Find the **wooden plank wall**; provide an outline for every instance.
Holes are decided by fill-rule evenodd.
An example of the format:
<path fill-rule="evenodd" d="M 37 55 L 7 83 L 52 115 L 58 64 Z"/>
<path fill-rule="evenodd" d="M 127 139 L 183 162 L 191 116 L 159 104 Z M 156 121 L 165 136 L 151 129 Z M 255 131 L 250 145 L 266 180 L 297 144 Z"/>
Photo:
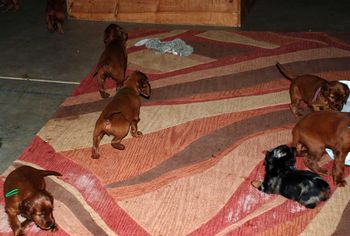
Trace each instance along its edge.
<path fill-rule="evenodd" d="M 67 9 L 69 17 L 78 19 L 104 21 L 134 22 L 139 23 L 171 24 L 194 25 L 234 26 L 241 26 L 241 2 L 246 0 L 67 0 Z"/>

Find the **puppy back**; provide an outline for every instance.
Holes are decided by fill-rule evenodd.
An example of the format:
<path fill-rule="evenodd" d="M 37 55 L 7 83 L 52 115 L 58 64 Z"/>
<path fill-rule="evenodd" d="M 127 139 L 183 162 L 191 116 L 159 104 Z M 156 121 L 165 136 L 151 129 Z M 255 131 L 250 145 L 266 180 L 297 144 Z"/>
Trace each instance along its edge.
<path fill-rule="evenodd" d="M 58 172 L 49 170 L 38 170 L 40 171 L 40 175 L 44 177 L 47 176 L 51 175 L 58 176 L 62 176 L 62 174 Z"/>
<path fill-rule="evenodd" d="M 276 64 L 276 66 L 282 75 L 289 80 L 291 80 L 291 81 L 295 79 L 297 77 L 289 71 L 284 68 L 278 61 Z"/>

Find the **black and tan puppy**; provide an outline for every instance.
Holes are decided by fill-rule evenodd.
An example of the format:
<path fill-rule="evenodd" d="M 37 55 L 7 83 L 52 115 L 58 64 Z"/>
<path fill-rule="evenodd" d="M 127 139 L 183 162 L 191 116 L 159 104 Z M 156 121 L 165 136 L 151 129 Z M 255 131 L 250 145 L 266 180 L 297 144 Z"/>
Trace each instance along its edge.
<path fill-rule="evenodd" d="M 328 81 L 324 79 L 314 75 L 302 75 L 296 76 L 291 73 L 284 68 L 281 64 L 277 63 L 276 65 L 279 70 L 291 83 L 289 91 L 291 100 L 291 111 L 298 117 L 303 116 L 300 112 L 301 103 L 303 102 L 309 106 L 313 111 L 328 110 L 335 110 L 340 111 L 343 107 L 347 100 L 349 96 L 349 88 L 344 84 L 338 81 Z"/>
<path fill-rule="evenodd" d="M 51 32 L 57 31 L 62 34 L 64 33 L 63 28 L 62 26 L 65 18 L 65 0 L 47 0 L 46 11 L 46 18 L 48 30 Z"/>
<path fill-rule="evenodd" d="M 261 191 L 266 193 L 279 194 L 287 198 L 298 202 L 308 208 L 314 208 L 320 201 L 324 201 L 329 198 L 331 191 L 328 183 L 317 174 L 309 171 L 301 170 L 297 170 L 295 167 L 296 157 L 296 149 L 293 147 L 289 147 L 286 145 L 281 145 L 267 152 L 265 158 L 265 176 L 263 182 L 256 180 L 252 182 L 252 185 Z"/>
<path fill-rule="evenodd" d="M 14 233 L 14 235 L 24 235 L 25 228 L 32 222 L 33 222 L 39 227 L 44 230 L 57 231 L 57 226 L 53 214 L 53 202 L 54 200 L 52 196 L 45 188 L 46 184 L 45 183 L 44 177 L 49 175 L 62 176 L 58 172 L 46 170 L 39 170 L 29 166 L 21 166 L 9 174 L 6 179 L 4 185 L 5 210 L 8 215 L 10 226 Z M 19 215 L 24 216 L 25 221 L 21 223 L 17 217 Z"/>
<path fill-rule="evenodd" d="M 121 150 L 125 149 L 125 145 L 121 144 L 121 140 L 128 134 L 131 126 L 131 135 L 134 137 L 138 137 L 143 134 L 138 129 L 137 125 L 140 119 L 139 116 L 141 103 L 140 94 L 149 99 L 151 92 L 151 88 L 146 75 L 139 71 L 134 71 L 127 79 L 124 83 L 124 86 L 118 90 L 112 101 L 108 104 L 102 112 L 96 123 L 93 137 L 92 158 L 96 159 L 100 157 L 99 150 L 99 144 L 105 134 L 114 136 L 114 137 L 111 143 L 112 147 Z"/>
<path fill-rule="evenodd" d="M 105 48 L 98 62 L 94 76 L 97 77 L 98 84 L 101 97 L 106 99 L 110 95 L 106 92 L 104 84 L 106 79 L 109 77 L 113 79 L 116 83 L 116 87 L 118 88 L 123 85 L 125 79 L 125 75 L 127 67 L 127 47 L 126 43 L 128 38 L 127 32 L 120 26 L 115 24 L 110 24 L 105 30 L 104 34 L 104 38 Z"/>

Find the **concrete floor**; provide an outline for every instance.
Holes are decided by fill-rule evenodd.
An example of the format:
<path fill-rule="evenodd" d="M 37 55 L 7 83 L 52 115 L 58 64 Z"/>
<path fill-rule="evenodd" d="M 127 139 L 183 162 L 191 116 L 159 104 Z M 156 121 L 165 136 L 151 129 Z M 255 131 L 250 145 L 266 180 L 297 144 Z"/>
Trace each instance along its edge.
<path fill-rule="evenodd" d="M 256 0 L 255 4 L 253 5 L 243 26 L 242 29 L 247 30 L 282 31 L 302 31 L 335 32 L 350 32 L 350 0 L 338 0 L 334 1 L 326 0 L 282 0 Z"/>
<path fill-rule="evenodd" d="M 102 39 L 103 31 L 108 22 L 95 22 L 71 20 L 67 20 L 64 26 L 65 34 L 63 35 L 49 33 L 46 29 L 45 20 L 45 1 L 20 0 L 22 8 L 17 12 L 0 13 L 0 130 L 0 173 L 4 170 L 22 153 L 24 149 L 31 141 L 34 136 L 47 121 L 57 108 L 70 93 L 77 83 L 87 75 L 95 65 L 103 47 Z M 257 0 L 246 19 L 242 29 L 247 30 L 290 31 L 322 31 L 333 32 L 340 31 L 347 32 L 350 28 L 350 14 L 349 16 L 350 1 L 346 0 L 331 1 L 327 0 L 312 1 L 308 0 Z M 5 79 L 1 77 L 22 77 L 24 76 L 52 81 L 64 81 L 68 84 L 24 81 Z M 166 26 L 127 24 L 121 24 L 127 29 L 134 27 L 145 27 L 186 28 L 183 26 Z M 204 28 L 194 26 L 190 28 Z"/>

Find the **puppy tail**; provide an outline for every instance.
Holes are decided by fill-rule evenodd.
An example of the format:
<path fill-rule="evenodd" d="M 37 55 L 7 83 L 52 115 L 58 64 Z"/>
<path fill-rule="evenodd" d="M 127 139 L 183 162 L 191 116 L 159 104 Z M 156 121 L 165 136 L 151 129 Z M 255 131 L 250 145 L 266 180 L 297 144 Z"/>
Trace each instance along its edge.
<path fill-rule="evenodd" d="M 94 71 L 94 73 L 92 75 L 93 78 L 95 78 L 98 72 L 98 70 Z"/>
<path fill-rule="evenodd" d="M 276 64 L 276 66 L 282 75 L 287 78 L 287 79 L 292 81 L 293 80 L 297 77 L 283 67 L 278 61 Z"/>
<path fill-rule="evenodd" d="M 62 174 L 58 172 L 49 170 L 40 170 L 40 173 L 43 177 L 51 175 L 60 176 L 62 176 Z"/>
<path fill-rule="evenodd" d="M 119 111 L 114 111 L 112 112 L 111 112 L 107 114 L 104 116 L 104 120 L 108 122 L 110 121 L 113 115 L 121 114 L 121 112 Z"/>

